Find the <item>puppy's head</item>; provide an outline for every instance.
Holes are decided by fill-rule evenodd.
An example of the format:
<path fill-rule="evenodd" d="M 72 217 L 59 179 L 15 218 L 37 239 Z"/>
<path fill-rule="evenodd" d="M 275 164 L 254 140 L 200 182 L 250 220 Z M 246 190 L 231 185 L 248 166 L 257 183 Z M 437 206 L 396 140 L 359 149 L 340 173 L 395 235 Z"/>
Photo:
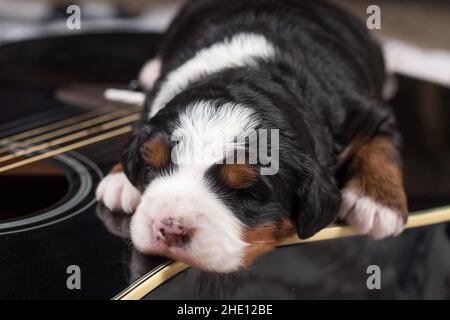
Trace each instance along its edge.
<path fill-rule="evenodd" d="M 143 253 L 164 255 L 208 271 L 221 272 L 231 272 L 248 265 L 258 256 L 272 249 L 282 238 L 294 234 L 296 230 L 301 237 L 309 237 L 330 222 L 336 214 L 339 205 L 338 192 L 333 181 L 312 160 L 310 164 L 292 164 L 288 154 L 296 150 L 280 150 L 279 169 L 276 173 L 268 175 L 262 174 L 260 158 L 249 162 L 249 153 L 245 153 L 245 161 L 239 161 L 236 151 L 249 149 L 249 143 L 240 143 L 256 129 L 261 127 L 261 122 L 252 110 L 241 105 L 229 104 L 217 106 L 207 102 L 199 102 L 174 115 L 165 114 L 157 115 L 130 141 L 123 154 L 123 167 L 130 181 L 143 192 L 142 199 L 131 221 L 131 235 L 134 246 Z M 279 144 L 281 149 L 290 147 Z M 236 160 L 230 162 L 230 154 Z"/>

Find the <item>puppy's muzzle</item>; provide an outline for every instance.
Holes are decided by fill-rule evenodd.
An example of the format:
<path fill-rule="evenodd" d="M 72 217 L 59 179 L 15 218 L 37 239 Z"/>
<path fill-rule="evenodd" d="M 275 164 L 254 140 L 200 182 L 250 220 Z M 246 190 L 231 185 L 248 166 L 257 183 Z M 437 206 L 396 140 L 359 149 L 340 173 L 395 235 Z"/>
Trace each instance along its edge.
<path fill-rule="evenodd" d="M 192 237 L 194 230 L 184 227 L 181 220 L 176 220 L 170 217 L 168 217 L 163 219 L 156 221 L 154 225 L 156 235 L 156 240 L 164 242 L 167 246 L 172 247 L 181 247 L 187 245 Z"/>

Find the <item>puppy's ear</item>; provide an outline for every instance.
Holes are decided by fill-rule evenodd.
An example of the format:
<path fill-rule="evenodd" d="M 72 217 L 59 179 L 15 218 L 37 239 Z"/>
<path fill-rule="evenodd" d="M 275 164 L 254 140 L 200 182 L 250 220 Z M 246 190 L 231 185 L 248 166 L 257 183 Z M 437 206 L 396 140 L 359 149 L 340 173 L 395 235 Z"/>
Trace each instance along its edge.
<path fill-rule="evenodd" d="M 298 190 L 299 195 L 298 204 L 299 209 L 297 223 L 297 232 L 299 237 L 303 239 L 308 238 L 312 236 L 323 228 L 330 224 L 336 217 L 340 209 L 341 199 L 340 191 L 334 178 L 323 168 L 318 164 L 315 165 L 307 176 L 311 177 L 302 183 Z"/>
<path fill-rule="evenodd" d="M 149 139 L 151 132 L 151 127 L 145 126 L 134 134 L 128 142 L 125 147 L 122 153 L 121 161 L 123 168 L 125 174 L 129 180 L 133 185 L 139 189 L 143 188 L 145 177 L 145 164 L 143 150 L 144 143 Z"/>

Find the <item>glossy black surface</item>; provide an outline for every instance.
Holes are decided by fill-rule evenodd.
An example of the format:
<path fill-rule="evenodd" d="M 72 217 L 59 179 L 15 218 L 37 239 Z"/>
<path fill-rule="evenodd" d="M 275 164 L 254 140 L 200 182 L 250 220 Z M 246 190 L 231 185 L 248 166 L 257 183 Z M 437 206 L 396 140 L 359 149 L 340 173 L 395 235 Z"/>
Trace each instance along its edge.
<path fill-rule="evenodd" d="M 283 298 L 449 298 L 450 250 L 447 226 L 443 224 L 408 231 L 401 237 L 376 243 L 361 236 L 283 248 L 262 257 L 248 270 L 225 276 L 207 274 L 194 269 L 187 270 L 149 294 L 146 298 L 205 298 L 209 299 L 248 298 L 278 299 Z M 135 251 L 127 238 L 129 217 L 119 213 L 112 213 L 95 203 L 93 186 L 77 205 L 61 216 L 52 220 L 53 224 L 17 233 L 0 233 L 0 299 L 57 298 L 69 299 L 92 298 L 110 299 L 166 259 L 159 257 L 143 256 Z M 73 82 L 126 84 L 135 77 L 142 63 L 154 54 L 158 39 L 158 35 L 144 34 L 97 34 L 36 40 L 0 47 L 0 99 L 1 111 L 0 138 L 88 111 L 87 107 L 65 104 L 55 99 L 55 89 Z M 393 101 L 405 139 L 406 180 L 411 210 L 427 208 L 450 203 L 450 174 L 447 160 L 450 153 L 448 116 L 449 91 L 432 85 L 431 93 L 422 88 L 430 85 L 401 78 L 399 95 Z M 122 135 L 72 151 L 68 156 L 91 159 L 96 165 L 86 167 L 95 184 L 99 179 L 95 166 L 105 173 L 116 161 L 127 136 Z M 366 267 L 371 264 L 378 264 L 382 270 L 382 291 L 369 291 L 366 287 Z M 69 290 L 66 285 L 68 265 L 79 265 L 82 273 L 81 290 Z M 422 116 L 423 105 L 430 101 L 423 98 L 423 94 L 435 96 L 434 112 L 442 115 L 434 119 L 434 115 Z M 27 194 L 17 194 L 17 201 L 28 201 Z M 51 192 L 51 188 L 42 185 L 40 193 Z"/>
<path fill-rule="evenodd" d="M 83 298 L 110 299 L 134 281 L 143 273 L 154 268 L 161 262 L 162 258 L 147 257 L 144 263 L 138 262 L 143 269 L 137 276 L 132 269 L 140 255 L 133 251 L 129 241 L 116 235 L 106 228 L 100 209 L 97 213 L 97 206 L 94 199 L 94 188 L 89 193 L 76 207 L 65 213 L 65 216 L 76 215 L 65 220 L 33 230 L 9 234 L 0 234 L 0 250 L 1 254 L 0 273 L 0 299 L 56 298 L 61 299 L 78 299 Z M 87 155 L 92 159 L 101 159 L 102 152 L 97 153 L 95 149 L 106 150 L 110 156 L 114 155 L 114 144 L 119 146 L 125 141 L 124 136 L 93 147 L 84 148 L 80 153 Z M 66 270 L 69 265 L 79 265 L 82 275 L 81 290 L 68 290 L 66 284 L 67 276 Z M 90 171 L 91 176 L 96 177 L 96 172 Z M 76 158 L 78 153 L 69 153 Z M 18 201 L 27 201 L 27 199 L 18 198 Z M 109 169 L 109 163 L 102 168 Z"/>
<path fill-rule="evenodd" d="M 65 299 L 95 298 L 111 299 L 137 278 L 130 270 L 136 255 L 132 250 L 129 242 L 109 232 L 97 215 L 94 191 L 99 179 L 96 169 L 86 166 L 94 184 L 77 205 L 58 217 L 61 221 L 54 223 L 55 217 L 48 226 L 38 225 L 36 229 L 14 233 L 9 233 L 18 229 L 1 229 L 2 223 L 20 220 L 18 216 L 0 221 L 0 299 L 60 298 Z M 72 83 L 111 83 L 125 85 L 135 77 L 141 65 L 154 54 L 159 36 L 152 34 L 137 34 L 81 35 L 34 40 L 0 47 L 0 103 L 1 107 L 0 126 L 0 138 L 90 111 L 86 107 L 61 103 L 55 97 L 56 89 Z M 56 188 L 63 188 L 50 180 L 37 182 L 37 178 L 27 177 L 34 181 L 35 194 L 30 195 L 27 186 L 19 192 L 10 189 L 11 183 L 17 184 L 24 183 L 7 171 L 0 174 L 1 188 L 7 188 L 10 194 L 1 194 L 9 197 L 8 202 L 16 202 L 15 209 L 23 208 L 30 215 L 28 208 L 38 204 L 32 198 L 44 198 Z M 85 157 L 93 161 L 95 166 L 106 173 L 117 160 L 121 147 L 126 141 L 126 136 L 120 136 L 69 153 L 70 158 Z M 66 272 L 68 265 L 77 265 L 82 269 L 81 290 L 69 290 L 65 284 L 68 276 Z M 145 263 L 145 271 L 155 268 L 163 258 L 148 258 Z M 67 202 L 76 190 L 68 190 L 58 190 Z M 72 188 L 77 189 L 76 179 L 72 179 Z M 44 212 L 49 210 L 36 210 L 33 216 L 39 216 L 39 211 Z M 57 204 L 48 203 L 49 209 L 62 203 Z M 53 159 L 45 162 L 56 164 Z M 66 175 L 71 175 L 70 170 L 66 170 Z"/>
<path fill-rule="evenodd" d="M 207 274 L 193 269 L 186 270 L 145 297 L 145 299 L 450 299 L 450 236 L 445 224 L 427 227 L 414 230 L 408 230 L 399 238 L 375 242 L 364 237 L 345 238 L 280 248 L 258 259 L 253 267 L 237 274 L 224 276 Z M 366 283 L 369 276 L 366 269 L 371 265 L 378 265 L 381 271 L 381 290 L 368 290 Z"/>
<path fill-rule="evenodd" d="M 12 170 L 6 174 L 0 175 L 0 193 L 2 196 L 2 204 L 0 208 L 0 222 L 15 218 L 16 219 L 26 217 L 37 212 L 44 210 L 54 205 L 63 199 L 69 192 L 69 182 L 65 173 L 65 168 L 61 168 L 57 166 L 48 162 L 38 162 L 38 166 L 31 167 L 31 165 Z M 28 194 L 28 201 L 21 201 L 18 197 L 22 194 Z M 47 186 L 47 190 L 44 194 L 40 191 L 43 185 Z"/>

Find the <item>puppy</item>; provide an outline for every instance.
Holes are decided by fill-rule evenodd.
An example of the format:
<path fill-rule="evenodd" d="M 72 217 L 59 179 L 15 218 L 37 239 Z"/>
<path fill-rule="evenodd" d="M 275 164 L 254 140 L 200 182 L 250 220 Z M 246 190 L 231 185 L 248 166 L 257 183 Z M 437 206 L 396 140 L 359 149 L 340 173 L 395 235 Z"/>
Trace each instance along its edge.
<path fill-rule="evenodd" d="M 383 60 L 378 46 L 370 39 L 364 25 L 333 5 L 319 1 L 263 0 L 199 0 L 190 2 L 183 8 L 168 30 L 157 57 L 146 64 L 140 73 L 140 82 L 148 91 L 144 112 L 133 136 L 123 152 L 122 160 L 99 185 L 96 196 L 110 209 L 134 213 L 131 223 L 131 236 L 134 246 L 143 253 L 165 255 L 208 271 L 231 272 L 248 265 L 258 256 L 270 250 L 284 237 L 297 233 L 300 238 L 309 238 L 340 216 L 358 232 L 378 238 L 399 235 L 406 221 L 407 205 L 402 182 L 401 162 L 398 149 L 400 140 L 392 112 L 381 97 L 384 74 Z M 277 164 L 268 169 L 267 157 L 275 156 Z M 242 150 L 244 162 L 233 161 Z M 265 138 L 255 132 L 276 133 Z M 256 147 L 248 138 L 257 135 Z M 270 150 L 264 158 L 260 150 Z"/>

